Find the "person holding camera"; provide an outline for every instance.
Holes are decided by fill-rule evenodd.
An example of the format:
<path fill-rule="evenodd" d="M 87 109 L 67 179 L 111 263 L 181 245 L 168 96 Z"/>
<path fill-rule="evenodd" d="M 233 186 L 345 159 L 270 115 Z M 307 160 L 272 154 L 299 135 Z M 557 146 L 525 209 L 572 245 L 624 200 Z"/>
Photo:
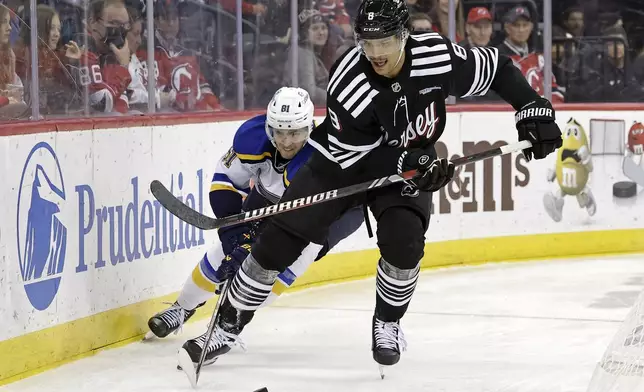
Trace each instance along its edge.
<path fill-rule="evenodd" d="M 87 33 L 74 40 L 85 49 L 79 60 L 70 64 L 78 86 L 83 89 L 88 85 L 89 95 L 89 103 L 94 112 L 117 113 L 127 113 L 129 106 L 127 88 L 131 81 L 131 77 L 128 68 L 131 55 L 126 38 L 127 33 L 130 29 L 130 19 L 124 0 L 95 0 L 90 3 Z"/>

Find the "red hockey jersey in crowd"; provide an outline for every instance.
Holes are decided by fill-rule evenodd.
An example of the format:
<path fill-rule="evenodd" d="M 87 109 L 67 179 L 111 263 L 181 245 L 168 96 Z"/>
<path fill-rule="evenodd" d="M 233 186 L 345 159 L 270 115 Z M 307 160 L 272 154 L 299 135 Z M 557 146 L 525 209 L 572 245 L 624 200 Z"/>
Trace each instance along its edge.
<path fill-rule="evenodd" d="M 95 111 L 127 113 L 129 106 L 127 92 L 127 88 L 131 81 L 130 75 L 127 67 L 120 65 L 113 52 L 105 53 L 99 52 L 92 37 L 87 35 L 87 49 L 78 61 L 69 61 L 68 67 L 78 86 L 88 86 L 89 94 L 89 104 Z M 79 46 L 84 46 L 85 38 L 81 36 L 75 40 Z"/>
<path fill-rule="evenodd" d="M 167 45 L 163 45 L 163 39 L 157 35 L 154 53 L 155 58 L 157 90 L 170 92 L 173 97 L 172 102 L 172 108 L 181 111 L 204 110 L 221 110 L 219 101 L 206 81 L 200 69 L 197 57 L 192 51 L 177 47 L 169 49 Z M 147 61 L 147 49 L 143 48 L 136 53 L 143 66 Z M 144 70 L 142 77 L 144 84 L 147 85 L 148 75 Z"/>
<path fill-rule="evenodd" d="M 346 24 L 350 24 L 350 18 L 347 12 L 345 7 L 344 0 L 317 0 L 316 5 L 322 15 L 331 23 L 339 25 Z"/>
<path fill-rule="evenodd" d="M 540 53 L 533 52 L 523 57 L 519 55 L 511 55 L 510 57 L 517 68 L 519 68 L 531 86 L 540 96 L 544 96 L 545 92 L 544 87 L 544 65 L 545 63 L 543 55 Z M 554 74 L 552 80 L 552 103 L 564 103 L 564 89 L 557 84 Z"/>

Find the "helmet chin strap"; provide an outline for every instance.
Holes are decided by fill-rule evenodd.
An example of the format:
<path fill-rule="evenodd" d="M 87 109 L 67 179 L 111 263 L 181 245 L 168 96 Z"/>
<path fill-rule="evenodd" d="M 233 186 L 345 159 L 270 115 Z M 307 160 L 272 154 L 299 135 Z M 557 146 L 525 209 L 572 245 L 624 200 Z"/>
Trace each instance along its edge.
<path fill-rule="evenodd" d="M 399 63 L 401 59 L 404 52 L 404 47 L 405 47 L 404 43 L 403 43 L 399 52 L 399 55 L 396 62 L 393 67 L 395 69 Z"/>
<path fill-rule="evenodd" d="M 399 55 L 396 62 L 393 67 L 392 69 L 396 69 L 401 59 L 405 49 L 406 42 L 408 38 L 409 34 L 408 30 L 404 29 L 402 33 L 401 40 L 401 46 L 399 51 Z"/>

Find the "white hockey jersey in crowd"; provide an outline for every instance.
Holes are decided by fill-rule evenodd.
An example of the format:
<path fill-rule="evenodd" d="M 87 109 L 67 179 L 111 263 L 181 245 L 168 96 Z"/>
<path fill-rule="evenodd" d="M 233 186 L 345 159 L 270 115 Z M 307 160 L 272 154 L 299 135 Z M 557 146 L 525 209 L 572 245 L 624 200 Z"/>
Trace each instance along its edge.
<path fill-rule="evenodd" d="M 147 86 L 144 82 L 147 78 L 147 68 L 138 58 L 136 54 L 132 54 L 128 68 L 131 78 L 131 82 L 128 87 L 129 95 L 129 105 L 147 105 L 148 101 L 148 93 Z M 160 98 L 158 90 L 156 92 L 156 107 L 160 109 Z"/>

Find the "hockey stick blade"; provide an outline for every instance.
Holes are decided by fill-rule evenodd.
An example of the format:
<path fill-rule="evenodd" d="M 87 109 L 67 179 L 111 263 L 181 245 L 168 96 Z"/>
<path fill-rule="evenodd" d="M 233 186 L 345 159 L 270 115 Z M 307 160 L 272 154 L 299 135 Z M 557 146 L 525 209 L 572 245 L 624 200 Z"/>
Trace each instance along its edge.
<path fill-rule="evenodd" d="M 412 178 L 417 174 L 416 170 L 411 170 L 400 175 L 396 174 L 349 186 L 324 192 L 295 200 L 283 202 L 263 208 L 248 211 L 222 218 L 211 218 L 201 214 L 186 205 L 177 199 L 162 183 L 157 180 L 152 181 L 150 188 L 153 195 L 168 211 L 183 221 L 198 228 L 205 230 L 211 230 L 236 224 L 248 222 L 274 215 L 349 196 L 364 192 L 368 190 L 380 188 Z M 523 141 L 502 146 L 452 160 L 455 166 L 460 166 L 494 157 L 527 149 L 533 145 L 528 141 Z"/>
<path fill-rule="evenodd" d="M 164 207 L 171 213 L 183 221 L 201 229 L 208 230 L 216 228 L 217 227 L 212 227 L 212 218 L 203 215 L 183 203 L 177 198 L 158 180 L 153 180 L 150 185 L 150 189 L 153 195 L 160 203 Z"/>
<path fill-rule="evenodd" d="M 211 318 L 203 348 L 198 362 L 195 369 L 196 378 L 195 383 L 198 382 L 202 367 L 204 363 L 208 345 L 212 338 L 216 325 L 219 309 L 227 294 L 229 286 L 230 279 L 224 282 L 223 287 L 215 305 Z"/>
<path fill-rule="evenodd" d="M 193 389 L 196 389 L 204 362 L 207 351 L 208 343 L 212 338 L 214 332 L 217 315 L 221 304 L 228 290 L 228 281 L 226 281 L 218 298 L 209 323 L 206 335 L 206 339 L 203 344 L 203 348 L 197 364 L 194 364 L 188 352 L 182 346 L 178 351 L 178 369 L 182 370 L 186 375 Z"/>
<path fill-rule="evenodd" d="M 197 376 L 195 366 L 192 361 L 187 351 L 182 347 L 178 350 L 178 358 L 179 366 L 186 375 L 193 389 L 197 389 Z"/>

